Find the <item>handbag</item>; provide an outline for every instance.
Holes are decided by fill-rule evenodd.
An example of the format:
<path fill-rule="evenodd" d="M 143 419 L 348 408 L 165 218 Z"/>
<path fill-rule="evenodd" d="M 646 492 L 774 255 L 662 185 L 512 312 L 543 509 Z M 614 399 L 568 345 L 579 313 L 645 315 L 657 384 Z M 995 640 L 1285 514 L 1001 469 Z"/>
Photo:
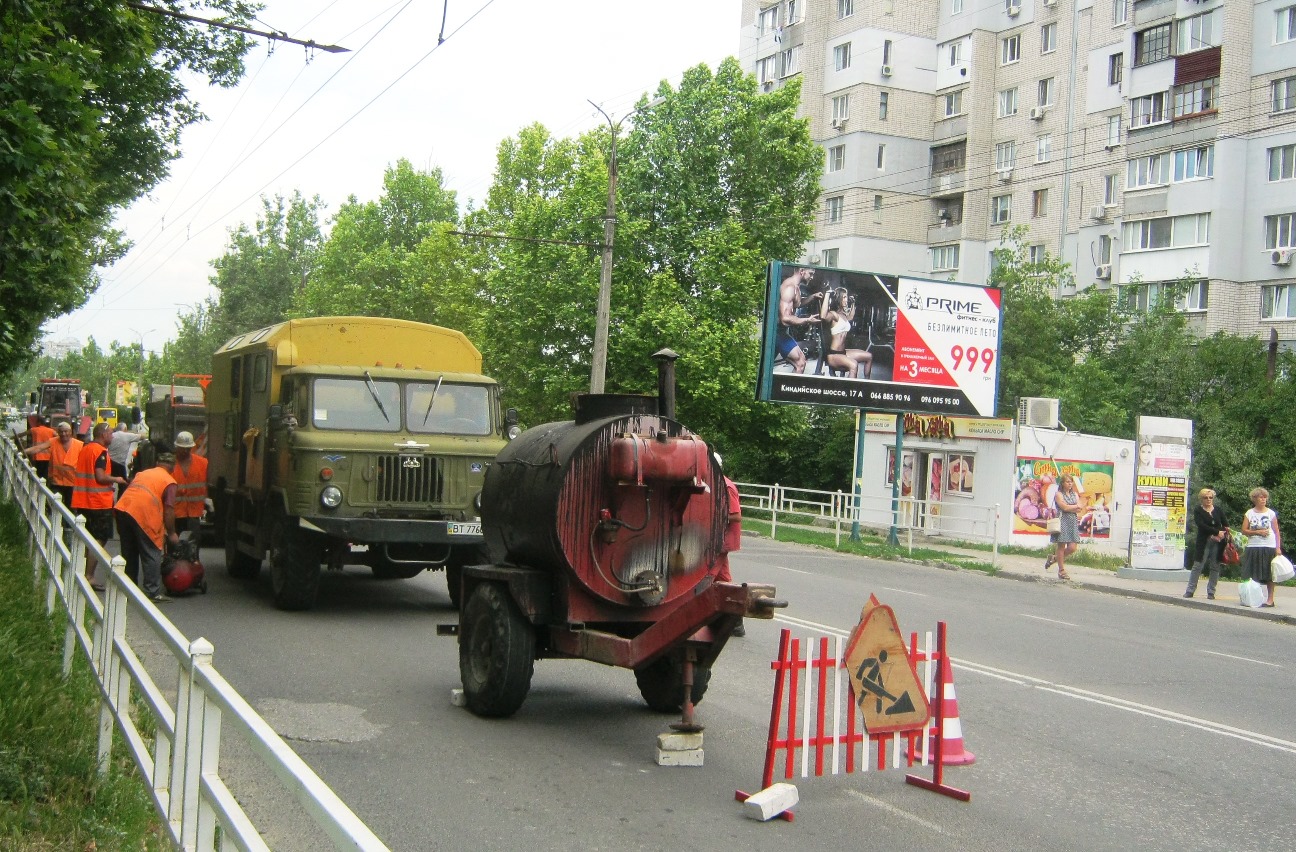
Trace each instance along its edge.
<path fill-rule="evenodd" d="M 1061 517 L 1055 517 L 1047 520 L 1046 523 L 1046 531 L 1050 533 L 1060 533 L 1061 529 Z"/>
<path fill-rule="evenodd" d="M 1271 569 L 1273 582 L 1277 583 L 1289 580 L 1296 576 L 1296 568 L 1294 568 L 1292 562 L 1284 555 L 1280 553 L 1271 560 Z"/>
<path fill-rule="evenodd" d="M 1227 536 L 1222 549 L 1220 559 L 1221 563 L 1225 565 L 1237 565 L 1240 561 L 1240 554 L 1231 536 L 1231 531 L 1226 529 Z"/>

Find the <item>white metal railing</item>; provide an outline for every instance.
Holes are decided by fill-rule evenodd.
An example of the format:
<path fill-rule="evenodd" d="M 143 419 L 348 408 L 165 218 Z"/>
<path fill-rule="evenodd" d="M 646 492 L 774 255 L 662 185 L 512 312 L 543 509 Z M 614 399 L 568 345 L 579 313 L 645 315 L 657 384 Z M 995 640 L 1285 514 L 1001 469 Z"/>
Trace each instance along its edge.
<path fill-rule="evenodd" d="M 892 526 L 906 533 L 908 548 L 912 552 L 915 532 L 923 536 L 944 536 L 962 540 L 990 543 L 992 566 L 998 564 L 1000 505 L 977 506 L 963 500 L 932 501 L 908 497 L 900 498 L 897 513 L 890 497 L 857 496 L 843 492 L 786 487 L 778 484 L 737 483 L 742 509 L 768 513 L 772 537 L 780 526 L 823 533 L 830 529 L 836 544 L 840 545 L 843 532 L 848 536 L 856 523 L 865 528 L 888 529 Z"/>
<path fill-rule="evenodd" d="M 109 769 L 114 730 L 118 731 L 146 783 L 172 840 L 184 850 L 267 850 L 271 849 L 220 774 L 219 760 L 222 731 L 236 733 L 304 809 L 335 849 L 386 851 L 387 847 L 333 792 L 212 666 L 213 646 L 204 638 L 189 641 L 125 575 L 122 557 L 112 559 L 86 531 L 83 517 L 74 517 L 42 481 L 8 437 L 0 441 L 0 470 L 4 498 L 17 504 L 29 528 L 35 582 L 45 582 L 47 611 L 53 613 L 57 604 L 67 616 L 62 671 L 69 674 L 78 648 L 86 658 L 99 684 L 98 758 L 101 773 Z M 148 671 L 127 638 L 127 623 L 146 627 L 175 661 L 175 705 Z M 111 569 L 102 604 L 84 576 L 87 549 Z M 135 718 L 146 711 L 151 723 L 143 726 Z"/>

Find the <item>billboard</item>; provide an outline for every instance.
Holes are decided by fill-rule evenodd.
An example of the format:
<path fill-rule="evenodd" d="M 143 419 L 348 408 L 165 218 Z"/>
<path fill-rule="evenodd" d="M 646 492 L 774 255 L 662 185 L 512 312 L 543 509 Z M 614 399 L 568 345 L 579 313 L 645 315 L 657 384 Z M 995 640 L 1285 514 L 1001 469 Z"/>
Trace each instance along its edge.
<path fill-rule="evenodd" d="M 766 401 L 844 406 L 871 410 L 993 417 L 997 387 L 1001 293 L 996 288 L 878 273 L 834 269 L 776 261 L 770 264 L 757 397 Z"/>
<path fill-rule="evenodd" d="M 1018 456 L 1014 485 L 1012 528 L 1014 534 L 1048 536 L 1047 520 L 1058 516 L 1054 503 L 1060 477 L 1064 474 L 1071 474 L 1080 495 L 1082 509 L 1077 516 L 1078 530 L 1082 538 L 1110 539 L 1114 506 L 1115 465 L 1111 461 L 1064 459 L 1048 457 Z"/>

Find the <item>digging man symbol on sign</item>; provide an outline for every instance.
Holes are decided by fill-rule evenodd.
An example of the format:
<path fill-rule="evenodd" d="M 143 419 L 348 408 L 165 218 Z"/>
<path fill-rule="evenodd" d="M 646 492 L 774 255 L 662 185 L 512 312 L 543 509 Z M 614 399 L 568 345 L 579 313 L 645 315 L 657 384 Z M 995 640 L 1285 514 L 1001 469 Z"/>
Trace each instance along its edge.
<path fill-rule="evenodd" d="M 867 731 L 872 734 L 921 729 L 930 716 L 928 702 L 906 648 L 893 611 L 871 596 L 848 642 L 844 661 Z"/>
<path fill-rule="evenodd" d="M 875 713 L 890 716 L 914 711 L 915 707 L 908 691 L 902 692 L 898 698 L 886 690 L 883 680 L 882 669 L 888 658 L 888 652 L 884 649 L 879 652 L 877 657 L 870 657 L 863 660 L 857 670 L 854 679 L 861 687 L 861 693 L 857 700 L 862 709 L 870 694 L 876 698 Z M 883 710 L 883 700 L 890 702 L 890 706 Z"/>

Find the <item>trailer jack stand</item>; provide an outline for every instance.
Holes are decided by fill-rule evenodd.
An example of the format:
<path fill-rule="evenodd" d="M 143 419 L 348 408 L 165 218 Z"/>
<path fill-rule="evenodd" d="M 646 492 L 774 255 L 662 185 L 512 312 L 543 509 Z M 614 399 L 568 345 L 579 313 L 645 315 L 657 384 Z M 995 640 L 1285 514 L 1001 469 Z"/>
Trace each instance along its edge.
<path fill-rule="evenodd" d="M 682 673 L 683 698 L 682 703 L 682 716 L 680 721 L 669 726 L 680 733 L 701 733 L 705 727 L 696 723 L 694 719 L 694 705 L 692 697 L 692 691 L 694 680 L 694 671 L 696 660 L 696 649 L 687 647 L 683 660 Z"/>

